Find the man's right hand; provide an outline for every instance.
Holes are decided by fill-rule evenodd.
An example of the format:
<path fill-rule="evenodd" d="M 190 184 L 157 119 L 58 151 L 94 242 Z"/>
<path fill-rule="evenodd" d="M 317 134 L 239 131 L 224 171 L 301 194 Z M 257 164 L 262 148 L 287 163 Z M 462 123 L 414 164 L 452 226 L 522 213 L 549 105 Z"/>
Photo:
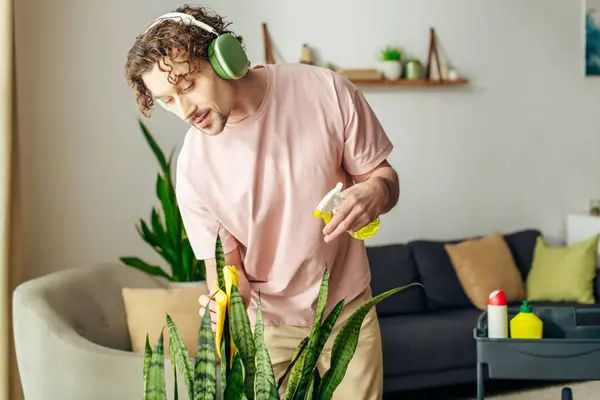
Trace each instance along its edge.
<path fill-rule="evenodd" d="M 199 298 L 200 309 L 199 310 L 199 314 L 201 318 L 204 316 L 207 305 L 209 306 L 209 310 L 211 319 L 211 325 L 213 332 L 216 330 L 216 323 L 217 319 L 216 310 L 216 304 L 213 298 L 206 295 L 201 295 Z"/>

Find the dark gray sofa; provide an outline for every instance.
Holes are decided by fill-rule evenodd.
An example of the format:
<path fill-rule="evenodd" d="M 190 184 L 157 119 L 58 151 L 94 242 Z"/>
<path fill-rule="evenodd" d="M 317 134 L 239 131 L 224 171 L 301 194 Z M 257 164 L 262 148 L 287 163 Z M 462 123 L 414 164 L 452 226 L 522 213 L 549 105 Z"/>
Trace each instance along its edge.
<path fill-rule="evenodd" d="M 476 383 L 476 348 L 472 333 L 481 312 L 473 306 L 462 289 L 449 258 L 443 246 L 449 242 L 455 243 L 464 239 L 450 241 L 416 240 L 407 243 L 367 247 L 371 268 L 373 294 L 377 295 L 387 290 L 414 282 L 420 282 L 425 287 L 412 287 L 388 298 L 377 306 L 381 329 L 384 359 L 384 389 L 385 393 L 416 389 L 428 388 L 465 383 Z M 518 268 L 525 280 L 531 266 L 536 239 L 542 233 L 534 228 L 504 234 Z M 596 278 L 596 294 L 599 286 Z"/>

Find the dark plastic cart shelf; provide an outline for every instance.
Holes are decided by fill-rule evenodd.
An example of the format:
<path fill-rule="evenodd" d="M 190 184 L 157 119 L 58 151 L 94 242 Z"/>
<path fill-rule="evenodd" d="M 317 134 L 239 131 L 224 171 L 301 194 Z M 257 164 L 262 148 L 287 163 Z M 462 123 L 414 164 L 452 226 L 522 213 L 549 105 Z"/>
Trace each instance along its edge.
<path fill-rule="evenodd" d="M 474 333 L 477 349 L 477 400 L 484 400 L 484 381 L 486 377 L 493 379 L 553 380 L 560 381 L 589 380 L 600 380 L 600 307 L 547 306 L 541 307 L 533 306 L 533 312 L 543 320 L 543 339 L 514 339 L 510 338 L 504 339 L 491 339 L 487 337 L 487 312 L 483 312 L 479 318 Z M 519 312 L 519 307 L 510 307 L 508 311 L 509 320 Z"/>

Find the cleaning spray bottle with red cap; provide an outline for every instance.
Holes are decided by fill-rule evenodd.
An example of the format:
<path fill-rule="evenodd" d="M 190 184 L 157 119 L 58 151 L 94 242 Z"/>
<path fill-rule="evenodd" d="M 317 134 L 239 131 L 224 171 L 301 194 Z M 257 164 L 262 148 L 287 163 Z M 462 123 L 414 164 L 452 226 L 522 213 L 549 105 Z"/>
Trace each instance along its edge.
<path fill-rule="evenodd" d="M 496 290 L 489 294 L 487 311 L 488 329 L 488 338 L 508 338 L 508 314 L 506 298 L 505 294 L 503 290 Z"/>

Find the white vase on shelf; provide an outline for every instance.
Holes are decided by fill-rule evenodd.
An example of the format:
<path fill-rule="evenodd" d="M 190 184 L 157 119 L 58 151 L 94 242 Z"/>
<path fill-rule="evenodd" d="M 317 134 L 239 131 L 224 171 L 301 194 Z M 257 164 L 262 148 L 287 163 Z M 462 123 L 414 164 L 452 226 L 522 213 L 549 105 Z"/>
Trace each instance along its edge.
<path fill-rule="evenodd" d="M 390 60 L 384 60 L 379 62 L 379 71 L 384 78 L 388 80 L 397 80 L 401 77 L 402 73 L 402 64 L 400 61 Z"/>

